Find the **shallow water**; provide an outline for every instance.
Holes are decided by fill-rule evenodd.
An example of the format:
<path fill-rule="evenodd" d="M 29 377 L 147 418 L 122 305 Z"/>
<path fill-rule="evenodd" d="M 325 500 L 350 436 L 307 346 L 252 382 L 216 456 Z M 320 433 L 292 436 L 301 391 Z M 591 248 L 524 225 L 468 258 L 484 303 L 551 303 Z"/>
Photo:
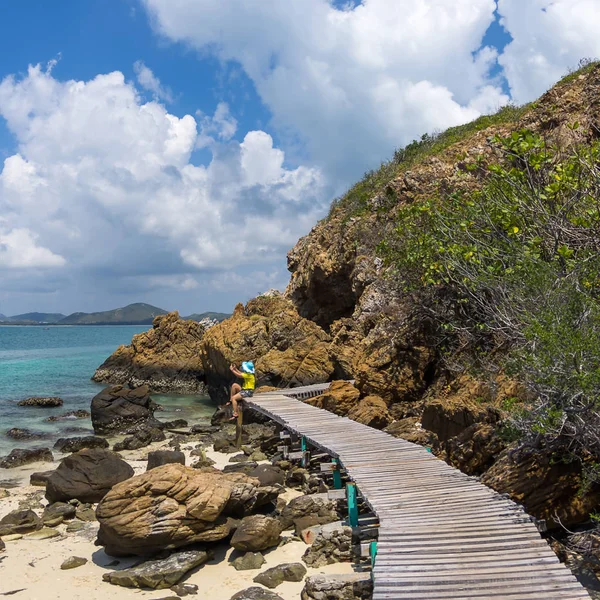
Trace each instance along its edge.
<path fill-rule="evenodd" d="M 90 419 L 69 419 L 57 422 L 46 422 L 47 417 L 78 409 L 89 410 L 91 398 L 104 387 L 90 380 L 96 368 L 121 344 L 128 344 L 136 333 L 146 330 L 147 326 L 48 327 L 0 326 L 0 455 L 6 454 L 14 447 L 51 446 L 55 439 L 62 436 L 84 435 L 92 432 Z M 210 416 L 214 409 L 209 398 L 200 396 L 158 395 L 152 397 L 165 408 L 155 415 L 161 420 L 184 418 L 191 422 L 200 421 Z M 17 406 L 17 401 L 32 396 L 58 396 L 64 399 L 64 407 L 48 409 Z M 49 439 L 31 441 L 13 440 L 6 437 L 5 432 L 12 427 L 26 428 L 45 433 Z M 83 431 L 67 431 L 75 426 Z"/>

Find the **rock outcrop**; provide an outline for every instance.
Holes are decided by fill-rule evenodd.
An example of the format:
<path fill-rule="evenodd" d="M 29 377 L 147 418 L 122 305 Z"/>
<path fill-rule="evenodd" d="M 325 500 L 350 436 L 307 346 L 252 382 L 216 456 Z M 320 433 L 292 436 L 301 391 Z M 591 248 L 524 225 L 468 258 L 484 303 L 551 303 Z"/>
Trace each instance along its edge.
<path fill-rule="evenodd" d="M 260 488 L 258 480 L 239 473 L 226 474 L 213 469 L 192 469 L 179 464 L 169 464 L 155 468 L 114 486 L 98 506 L 96 514 L 100 525 L 98 539 L 109 554 L 116 555 L 132 554 L 147 555 L 165 549 L 179 548 L 198 542 L 211 542 L 223 539 L 229 535 L 232 527 L 229 518 L 250 514 L 256 508 L 275 499 L 278 492 L 272 488 Z"/>
<path fill-rule="evenodd" d="M 148 331 L 134 336 L 130 345 L 120 346 L 96 371 L 93 377 L 94 381 L 119 384 L 129 384 L 135 386 L 147 385 L 151 390 L 159 392 L 204 393 L 204 370 L 201 358 L 201 350 L 205 327 L 196 321 L 181 320 L 177 311 L 154 318 L 153 328 Z"/>
<path fill-rule="evenodd" d="M 150 399 L 149 388 L 145 385 L 134 388 L 117 385 L 108 387 L 103 390 L 92 399 L 91 406 L 91 419 L 95 433 L 105 435 L 120 433 L 125 433 L 135 427 L 156 426 L 157 422 L 154 418 L 154 412 L 159 406 Z"/>
<path fill-rule="evenodd" d="M 331 523 L 323 526 L 317 535 L 314 542 L 307 550 L 302 558 L 305 563 L 310 566 L 316 568 L 339 562 L 352 562 L 354 555 L 352 544 L 352 528 L 339 523 Z"/>
<path fill-rule="evenodd" d="M 254 582 L 259 583 L 273 590 L 285 581 L 296 582 L 302 581 L 308 570 L 300 563 L 284 563 L 263 571 L 253 579 Z"/>
<path fill-rule="evenodd" d="M 33 449 L 14 449 L 7 455 L 3 457 L 0 457 L 0 468 L 14 468 L 38 462 L 53 462 L 53 456 L 49 448 L 35 448 Z"/>
<path fill-rule="evenodd" d="M 48 478 L 46 486 L 46 497 L 49 502 L 66 502 L 73 499 L 91 503 L 99 502 L 113 486 L 133 476 L 134 472 L 131 466 L 114 453 L 104 449 L 84 449 L 65 458 L 58 467 Z"/>
<path fill-rule="evenodd" d="M 550 527 L 563 525 L 568 526 L 587 521 L 589 514 L 595 510 L 600 502 L 600 485 L 592 483 L 588 486 L 584 485 L 581 463 L 577 460 L 568 461 L 566 453 L 560 452 L 553 453 L 543 448 L 535 449 L 529 448 L 516 452 L 506 451 L 482 477 L 482 482 L 501 493 L 507 493 L 511 498 L 525 507 L 528 513 L 539 519 L 545 519 Z"/>
<path fill-rule="evenodd" d="M 307 578 L 305 586 L 301 594 L 301 600 L 363 600 L 372 597 L 373 588 L 373 584 L 372 580 L 369 576 L 362 573 L 356 573 L 345 575 L 317 575 Z"/>
<path fill-rule="evenodd" d="M 59 438 L 55 443 L 53 447 L 57 452 L 66 453 L 73 453 L 86 448 L 108 448 L 109 444 L 106 439 L 98 436 L 82 436 L 84 437 Z"/>
<path fill-rule="evenodd" d="M 31 397 L 26 399 L 22 400 L 17 403 L 18 406 L 49 408 L 61 407 L 64 403 L 63 399 L 56 397 Z"/>
<path fill-rule="evenodd" d="M 232 363 L 239 364 L 243 361 L 252 359 L 256 366 L 258 384 L 280 387 L 306 385 L 328 381 L 334 373 L 334 366 L 330 359 L 328 350 L 330 339 L 329 335 L 314 323 L 301 317 L 290 301 L 278 295 L 258 297 L 245 305 L 237 305 L 231 318 L 211 328 L 204 336 L 203 351 L 203 364 L 211 397 L 221 399 L 225 397 L 228 388 L 233 380 L 229 368 Z"/>

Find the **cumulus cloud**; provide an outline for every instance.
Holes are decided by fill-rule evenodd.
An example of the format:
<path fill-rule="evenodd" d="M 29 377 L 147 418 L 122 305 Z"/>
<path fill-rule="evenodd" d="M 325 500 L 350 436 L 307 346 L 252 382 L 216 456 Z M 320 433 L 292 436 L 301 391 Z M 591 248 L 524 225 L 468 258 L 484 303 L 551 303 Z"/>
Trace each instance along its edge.
<path fill-rule="evenodd" d="M 17 269 L 44 268 L 61 267 L 66 263 L 65 259 L 46 248 L 38 246 L 36 242 L 37 236 L 26 228 L 15 228 L 4 232 L 0 227 L 0 268 Z"/>
<path fill-rule="evenodd" d="M 270 135 L 261 131 L 249 132 L 241 143 L 232 139 L 236 124 L 225 105 L 219 105 L 203 136 L 210 139 L 211 161 L 206 165 L 194 165 L 191 158 L 199 137 L 196 119 L 189 115 L 177 117 L 156 101 L 144 102 L 134 85 L 119 72 L 100 75 L 89 81 L 61 81 L 39 66 L 32 66 L 24 78 L 6 77 L 0 84 L 0 113 L 17 140 L 19 153 L 6 158 L 0 177 L 0 212 L 3 216 L 0 233 L 0 264 L 13 268 L 28 266 L 68 268 L 70 273 L 92 273 L 105 278 L 137 278 L 139 288 L 163 288 L 187 291 L 200 288 L 199 274 L 208 273 L 203 281 L 210 282 L 215 272 L 254 263 L 280 263 L 287 249 L 312 226 L 322 212 L 325 199 L 321 171 L 308 167 L 286 168 L 284 153 L 275 147 Z"/>
<path fill-rule="evenodd" d="M 274 124 L 282 135 L 288 133 L 304 142 L 311 160 L 323 167 L 328 175 L 345 184 L 390 155 L 394 149 L 425 133 L 462 123 L 498 108 L 509 101 L 498 83 L 488 76 L 497 59 L 497 50 L 482 46 L 482 39 L 494 19 L 495 0 L 394 0 L 367 0 L 336 8 L 329 0 L 265 0 L 259 3 L 246 0 L 223 0 L 217 3 L 207 0 L 143 0 L 158 31 L 165 36 L 205 51 L 215 52 L 222 60 L 238 62 L 253 81 L 260 96 L 272 112 Z"/>
<path fill-rule="evenodd" d="M 137 82 L 143 89 L 152 93 L 155 99 L 164 101 L 168 103 L 173 102 L 173 96 L 172 92 L 169 88 L 162 85 L 159 79 L 154 74 L 152 70 L 141 61 L 137 61 L 134 65 L 134 71 L 136 74 Z"/>
<path fill-rule="evenodd" d="M 513 99 L 519 103 L 530 101 L 543 93 L 565 74 L 569 68 L 576 67 L 581 58 L 600 58 L 600 37 L 597 32 L 600 21 L 600 3 L 595 0 L 500 0 L 498 9 L 502 19 L 502 23 L 514 39 L 506 48 L 499 60 L 503 67 L 510 86 Z"/>

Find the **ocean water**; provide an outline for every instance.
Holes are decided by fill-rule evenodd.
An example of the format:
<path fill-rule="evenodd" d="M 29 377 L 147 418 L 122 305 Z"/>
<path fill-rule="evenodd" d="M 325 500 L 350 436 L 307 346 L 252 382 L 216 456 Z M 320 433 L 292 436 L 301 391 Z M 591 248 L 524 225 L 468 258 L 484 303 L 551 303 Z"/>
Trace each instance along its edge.
<path fill-rule="evenodd" d="M 133 335 L 145 330 L 148 326 L 92 326 L 78 327 L 0 326 L 0 455 L 7 454 L 11 449 L 38 446 L 51 446 L 58 437 L 92 434 L 90 419 L 71 419 L 55 422 L 47 422 L 47 417 L 78 409 L 89 410 L 91 400 L 104 386 L 90 380 L 96 368 L 120 345 L 129 343 Z M 193 423 L 207 419 L 215 409 L 208 397 L 198 396 L 164 395 L 157 394 L 152 397 L 165 409 L 155 414 L 161 420 L 183 418 Z M 64 399 L 64 406 L 59 408 L 18 407 L 17 402 L 30 396 L 58 396 Z M 6 431 L 13 427 L 27 428 L 45 434 L 47 439 L 34 441 L 14 440 L 6 437 Z"/>

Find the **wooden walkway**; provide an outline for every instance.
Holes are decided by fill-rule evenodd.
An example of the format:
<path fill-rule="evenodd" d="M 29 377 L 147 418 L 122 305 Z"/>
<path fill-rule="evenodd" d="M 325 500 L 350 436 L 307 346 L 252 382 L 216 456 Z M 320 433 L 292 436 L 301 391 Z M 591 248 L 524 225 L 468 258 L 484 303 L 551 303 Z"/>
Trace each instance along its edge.
<path fill-rule="evenodd" d="M 500 599 L 517 600 L 590 599 L 589 595 L 542 538 L 531 519 L 520 506 L 435 457 L 420 446 L 304 403 L 292 397 L 306 398 L 320 394 L 328 385 L 322 385 L 254 395 L 250 406 L 339 460 L 351 480 L 355 482 L 365 502 L 378 517 L 380 525 L 374 569 L 374 600 Z"/>

